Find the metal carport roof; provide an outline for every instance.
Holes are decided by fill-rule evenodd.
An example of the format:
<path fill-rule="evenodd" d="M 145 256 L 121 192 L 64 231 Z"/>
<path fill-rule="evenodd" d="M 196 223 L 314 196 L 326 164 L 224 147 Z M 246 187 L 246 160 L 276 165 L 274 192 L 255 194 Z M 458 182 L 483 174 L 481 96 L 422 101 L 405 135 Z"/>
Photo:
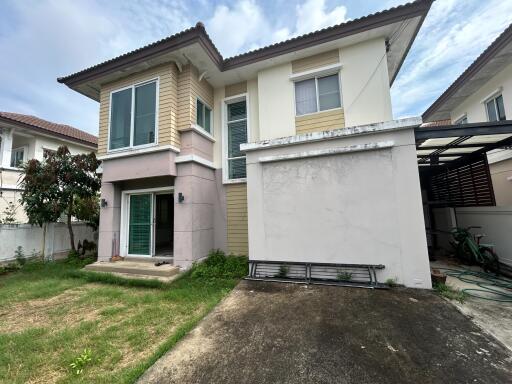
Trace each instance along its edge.
<path fill-rule="evenodd" d="M 492 150 L 503 147 L 512 146 L 512 120 L 478 123 L 473 123 L 461 125 L 452 125 L 419 127 L 415 128 L 415 133 L 417 152 L 418 164 L 420 168 L 435 165 L 439 165 L 458 166 Z"/>
<path fill-rule="evenodd" d="M 512 121 L 501 121 L 455 125 L 421 126 L 415 128 L 415 134 L 417 153 L 417 159 L 422 187 L 427 193 L 429 204 L 440 206 L 462 207 L 467 206 L 490 206 L 495 205 L 495 198 L 486 153 L 495 149 L 512 146 Z"/>

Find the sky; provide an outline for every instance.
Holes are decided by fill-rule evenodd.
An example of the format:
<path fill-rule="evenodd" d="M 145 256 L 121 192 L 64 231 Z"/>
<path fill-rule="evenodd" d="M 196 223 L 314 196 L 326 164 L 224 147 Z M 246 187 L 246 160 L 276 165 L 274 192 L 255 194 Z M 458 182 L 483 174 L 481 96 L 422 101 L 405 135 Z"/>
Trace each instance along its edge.
<path fill-rule="evenodd" d="M 292 37 L 357 18 L 404 3 L 404 0 L 141 0 L 0 0 L 0 110 L 34 115 L 55 122 L 68 124 L 94 134 L 98 133 L 99 104 L 57 83 L 56 78 L 73 73 L 193 26 L 198 21 L 202 21 L 213 41 L 225 58 Z M 432 7 L 391 90 L 394 118 L 420 115 L 473 61 L 512 21 L 512 0 L 436 0 Z"/>

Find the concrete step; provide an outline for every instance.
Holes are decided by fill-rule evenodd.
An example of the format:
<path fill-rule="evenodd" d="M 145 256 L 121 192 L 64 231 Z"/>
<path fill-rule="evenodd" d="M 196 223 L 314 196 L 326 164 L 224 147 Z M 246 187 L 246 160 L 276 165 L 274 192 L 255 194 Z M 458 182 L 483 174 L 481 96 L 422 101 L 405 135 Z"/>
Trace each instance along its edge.
<path fill-rule="evenodd" d="M 169 277 L 179 274 L 179 268 L 175 266 L 167 264 L 156 267 L 154 263 L 134 261 L 101 262 L 97 261 L 84 267 L 84 269 L 92 271 L 101 272 L 119 273 L 133 275 Z"/>

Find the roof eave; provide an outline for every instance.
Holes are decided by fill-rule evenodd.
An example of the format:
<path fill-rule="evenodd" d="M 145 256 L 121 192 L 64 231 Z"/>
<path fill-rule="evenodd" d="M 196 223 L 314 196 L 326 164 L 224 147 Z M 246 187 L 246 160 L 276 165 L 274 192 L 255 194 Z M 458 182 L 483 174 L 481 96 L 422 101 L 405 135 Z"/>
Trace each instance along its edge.
<path fill-rule="evenodd" d="M 512 40 L 512 24 L 511 24 L 467 69 L 456 79 L 422 115 L 423 121 L 428 121 L 442 106 L 448 100 L 475 75 L 500 51 Z"/>

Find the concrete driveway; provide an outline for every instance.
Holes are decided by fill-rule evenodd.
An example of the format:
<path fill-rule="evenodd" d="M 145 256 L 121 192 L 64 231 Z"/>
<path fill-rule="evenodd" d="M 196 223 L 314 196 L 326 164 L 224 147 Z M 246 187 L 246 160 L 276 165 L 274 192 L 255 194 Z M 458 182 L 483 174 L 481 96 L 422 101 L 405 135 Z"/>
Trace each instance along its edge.
<path fill-rule="evenodd" d="M 146 372 L 139 382 L 146 383 L 388 383 L 512 383 L 512 361 L 510 352 L 490 336 L 484 333 L 452 305 L 427 291 L 406 289 L 374 290 L 242 281 L 232 293 L 185 338 Z"/>

